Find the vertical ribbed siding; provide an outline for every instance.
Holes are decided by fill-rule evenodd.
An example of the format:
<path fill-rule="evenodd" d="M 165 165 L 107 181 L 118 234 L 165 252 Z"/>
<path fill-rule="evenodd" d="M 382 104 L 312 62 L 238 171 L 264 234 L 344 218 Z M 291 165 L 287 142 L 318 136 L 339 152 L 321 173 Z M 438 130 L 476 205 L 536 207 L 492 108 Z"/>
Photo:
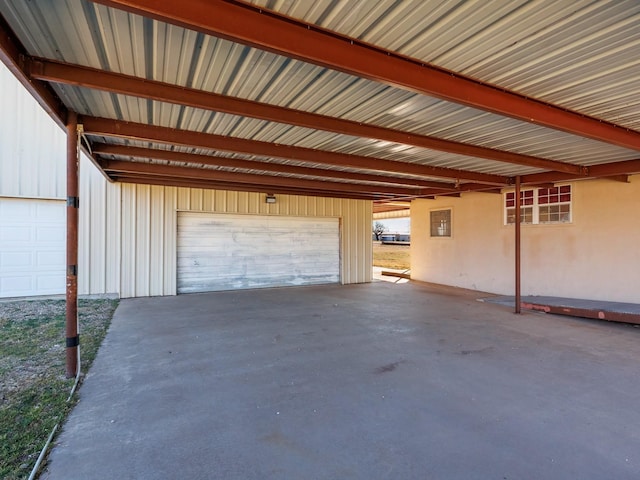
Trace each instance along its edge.
<path fill-rule="evenodd" d="M 372 213 L 372 201 L 284 195 L 277 195 L 277 204 L 266 204 L 264 194 L 169 187 L 108 183 L 87 160 L 81 171 L 82 177 L 81 231 L 80 294 L 119 293 L 121 297 L 176 295 L 176 257 L 177 211 L 296 216 L 336 217 L 340 219 L 340 248 L 341 264 L 340 277 L 343 284 L 368 282 L 372 281 L 371 260 L 372 254 L 370 236 Z"/>
<path fill-rule="evenodd" d="M 150 296 L 150 290 L 149 286 L 150 278 L 150 272 L 155 259 L 152 259 L 150 249 L 151 225 L 151 208 L 152 204 L 151 193 L 151 186 L 147 185 L 136 185 L 134 189 L 136 197 L 136 202 L 135 217 L 131 223 L 135 225 L 136 235 L 136 243 L 130 246 L 123 243 L 123 248 L 131 248 L 135 253 L 135 277 L 130 281 L 135 287 L 132 296 Z"/>
<path fill-rule="evenodd" d="M 120 292 L 121 222 L 121 186 L 117 184 L 109 184 L 102 175 L 86 157 L 82 156 L 80 163 L 80 214 L 79 237 L 79 294 L 111 294 Z"/>
<path fill-rule="evenodd" d="M 57 199 L 66 198 L 65 187 L 66 177 L 65 164 L 65 133 L 51 119 L 35 100 L 4 65 L 0 62 L 0 92 L 2 92 L 2 110 L 0 114 L 0 196 Z"/>
<path fill-rule="evenodd" d="M 156 235 L 155 232 L 160 232 L 165 231 L 164 224 L 165 226 L 165 192 L 163 187 L 159 186 L 150 186 L 151 210 L 150 218 L 149 257 L 150 261 L 149 270 L 150 274 L 149 279 L 149 295 L 161 295 L 163 290 L 165 265 L 163 261 L 166 239 L 164 235 Z M 159 261 L 153 261 L 153 259 L 159 259 Z"/>

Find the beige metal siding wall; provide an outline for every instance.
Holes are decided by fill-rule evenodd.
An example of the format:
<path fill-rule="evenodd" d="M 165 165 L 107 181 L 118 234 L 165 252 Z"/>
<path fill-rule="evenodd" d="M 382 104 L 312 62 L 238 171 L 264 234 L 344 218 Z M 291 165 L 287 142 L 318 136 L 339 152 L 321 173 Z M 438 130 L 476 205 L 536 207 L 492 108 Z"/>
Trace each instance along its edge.
<path fill-rule="evenodd" d="M 65 161 L 66 157 L 65 134 L 51 119 L 35 100 L 4 65 L 0 62 L 0 90 L 2 97 L 2 110 L 0 114 L 0 196 L 53 199 L 66 199 Z"/>
<path fill-rule="evenodd" d="M 121 185 L 109 183 L 89 160 L 83 156 L 80 162 L 80 207 L 79 230 L 79 265 L 78 286 L 80 294 L 117 294 L 120 289 L 120 274 L 121 242 L 120 238 L 121 228 Z"/>
<path fill-rule="evenodd" d="M 372 205 L 371 201 L 282 195 L 277 195 L 277 204 L 266 204 L 264 194 L 125 184 L 108 184 L 87 161 L 87 168 L 82 168 L 80 290 L 81 294 L 119 293 L 121 297 L 176 295 L 176 249 L 177 211 L 275 215 L 339 217 L 341 226 L 341 282 L 345 284 L 370 282 L 372 278 L 371 260 L 372 256 L 371 231 Z"/>

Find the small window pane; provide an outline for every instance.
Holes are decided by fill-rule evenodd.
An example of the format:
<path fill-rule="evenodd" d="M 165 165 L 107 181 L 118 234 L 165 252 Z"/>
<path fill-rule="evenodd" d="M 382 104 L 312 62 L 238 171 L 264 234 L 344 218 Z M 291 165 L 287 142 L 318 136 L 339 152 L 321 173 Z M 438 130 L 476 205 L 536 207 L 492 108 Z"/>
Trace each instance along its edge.
<path fill-rule="evenodd" d="M 531 224 L 533 221 L 533 207 L 522 207 L 521 210 L 521 223 L 526 224 Z M 507 214 L 506 223 L 510 225 L 515 223 L 516 216 L 515 213 L 515 208 L 507 209 Z"/>
<path fill-rule="evenodd" d="M 434 211 L 430 212 L 430 227 L 431 237 L 451 237 L 451 209 L 445 210 Z"/>
<path fill-rule="evenodd" d="M 539 221 L 542 223 L 545 223 L 549 221 L 549 214 L 548 207 L 545 207 L 540 209 L 539 217 Z"/>

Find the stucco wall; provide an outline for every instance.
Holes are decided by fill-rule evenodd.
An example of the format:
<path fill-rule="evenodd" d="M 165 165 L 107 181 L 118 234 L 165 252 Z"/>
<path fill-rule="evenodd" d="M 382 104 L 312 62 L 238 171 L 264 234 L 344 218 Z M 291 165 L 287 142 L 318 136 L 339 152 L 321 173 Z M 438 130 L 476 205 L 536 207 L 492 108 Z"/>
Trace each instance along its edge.
<path fill-rule="evenodd" d="M 80 249 L 79 260 L 79 294 L 117 293 L 122 297 L 176 295 L 176 253 L 177 211 L 184 211 L 303 216 L 328 216 L 341 218 L 341 282 L 345 284 L 370 282 L 372 278 L 371 260 L 372 256 L 371 231 L 372 201 L 286 195 L 277 195 L 277 204 L 265 204 L 264 194 L 126 184 L 108 184 L 95 167 L 87 161 L 81 165 Z"/>
<path fill-rule="evenodd" d="M 640 303 L 640 175 L 635 175 L 628 184 L 606 180 L 573 182 L 573 216 L 571 224 L 522 225 L 522 295 L 548 295 Z M 420 280 L 502 294 L 514 294 L 514 227 L 503 225 L 503 194 L 468 193 L 459 198 L 439 197 L 435 200 L 416 200 L 411 203 L 411 256 L 412 278 Z M 452 207 L 452 238 L 431 238 L 429 228 L 429 211 Z"/>

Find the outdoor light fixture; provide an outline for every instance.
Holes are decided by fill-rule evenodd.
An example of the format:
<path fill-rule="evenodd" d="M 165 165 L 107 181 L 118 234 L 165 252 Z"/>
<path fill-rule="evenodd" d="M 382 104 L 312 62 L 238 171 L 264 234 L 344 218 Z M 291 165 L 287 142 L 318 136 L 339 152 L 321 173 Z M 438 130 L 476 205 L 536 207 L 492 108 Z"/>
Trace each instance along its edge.
<path fill-rule="evenodd" d="M 276 203 L 276 198 L 274 194 L 267 194 L 266 197 L 266 203 L 272 203 L 270 204 Z"/>

